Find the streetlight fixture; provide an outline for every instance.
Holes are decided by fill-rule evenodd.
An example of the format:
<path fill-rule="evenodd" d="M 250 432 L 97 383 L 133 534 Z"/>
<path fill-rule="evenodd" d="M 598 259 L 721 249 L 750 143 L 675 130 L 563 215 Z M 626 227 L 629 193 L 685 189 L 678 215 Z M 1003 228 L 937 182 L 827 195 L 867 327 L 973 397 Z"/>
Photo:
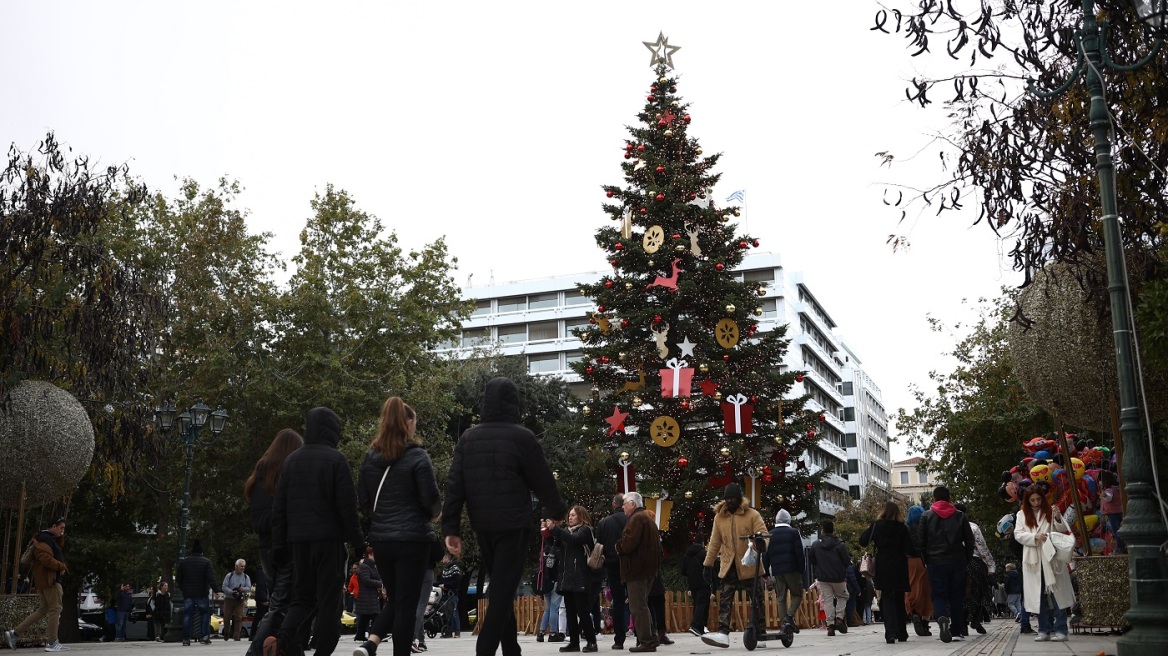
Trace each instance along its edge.
<path fill-rule="evenodd" d="M 1131 65 L 1120 65 L 1110 59 L 1104 42 L 1109 24 L 1097 21 L 1094 0 L 1082 0 L 1083 23 L 1076 35 L 1080 47 L 1078 61 L 1072 77 L 1052 92 L 1038 92 L 1032 83 L 1030 89 L 1039 98 L 1050 98 L 1065 92 L 1082 72 L 1091 98 L 1089 114 L 1098 174 L 1109 294 L 1116 354 L 1119 399 L 1120 435 L 1123 447 L 1123 469 L 1128 503 L 1123 525 L 1119 532 L 1128 548 L 1130 610 L 1124 616 L 1132 628 L 1117 641 L 1118 656 L 1160 656 L 1168 653 L 1168 627 L 1163 620 L 1168 617 L 1168 564 L 1160 548 L 1168 539 L 1168 528 L 1162 520 L 1153 484 L 1148 447 L 1144 440 L 1135 382 L 1133 331 L 1128 306 L 1129 292 L 1119 226 L 1114 167 L 1111 154 L 1110 115 L 1105 100 L 1102 72 L 1104 68 L 1122 72 L 1133 71 L 1152 61 L 1158 54 L 1164 41 L 1166 0 L 1132 0 L 1132 4 L 1142 22 L 1157 34 L 1149 55 Z"/>
<path fill-rule="evenodd" d="M 208 445 L 225 429 L 229 413 L 220 406 L 213 411 L 201 400 L 177 416 L 179 430 L 178 435 L 185 445 L 185 468 L 181 520 L 179 530 L 179 546 L 178 559 L 183 559 L 186 554 L 187 537 L 190 523 L 190 488 L 195 444 Z M 161 406 L 155 409 L 155 418 L 160 431 L 165 435 L 174 430 L 177 410 L 168 400 Z M 210 437 L 201 437 L 201 431 L 207 424 L 210 419 Z"/>

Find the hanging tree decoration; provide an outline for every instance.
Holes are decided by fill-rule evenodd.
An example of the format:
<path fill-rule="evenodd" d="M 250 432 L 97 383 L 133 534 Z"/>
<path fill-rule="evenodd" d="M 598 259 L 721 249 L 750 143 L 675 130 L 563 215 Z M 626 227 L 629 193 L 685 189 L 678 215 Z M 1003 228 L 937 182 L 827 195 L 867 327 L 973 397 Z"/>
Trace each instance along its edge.
<path fill-rule="evenodd" d="M 690 250 L 692 255 L 696 258 L 700 258 L 703 254 L 698 241 L 698 237 L 702 231 L 701 227 L 695 224 L 687 223 L 685 227 L 686 232 L 690 238 Z"/>
<path fill-rule="evenodd" d="M 679 423 L 673 417 L 667 416 L 658 416 L 650 426 L 650 435 L 652 440 L 659 446 L 668 448 L 672 446 L 678 441 L 681 431 Z"/>
<path fill-rule="evenodd" d="M 622 494 L 636 491 L 636 471 L 630 459 L 630 454 L 627 452 L 622 452 L 618 461 L 619 469 L 617 479 L 617 491 Z"/>
<path fill-rule="evenodd" d="M 625 420 L 628 416 L 629 413 L 620 411 L 619 406 L 614 406 L 614 410 L 613 414 L 606 418 L 605 422 L 609 424 L 608 436 L 612 436 L 618 431 L 624 430 L 625 424 Z"/>
<path fill-rule="evenodd" d="M 668 323 L 663 323 L 650 328 L 653 333 L 659 356 L 663 359 L 668 359 L 669 351 L 666 341 L 668 337 L 669 327 Z"/>
<path fill-rule="evenodd" d="M 657 275 L 654 280 L 646 286 L 646 289 L 656 286 L 661 286 L 672 291 L 676 291 L 680 270 L 679 265 L 681 258 L 674 258 L 671 264 L 672 272 L 669 277 L 665 277 Z"/>
<path fill-rule="evenodd" d="M 691 397 L 692 379 L 694 371 L 684 360 L 672 358 L 666 361 L 666 368 L 659 370 L 661 381 L 661 397 L 666 398 Z"/>
<path fill-rule="evenodd" d="M 745 395 L 740 393 L 727 396 L 721 404 L 724 417 L 724 431 L 729 434 L 745 434 L 753 432 L 752 417 L 754 406 Z"/>
<path fill-rule="evenodd" d="M 680 351 L 680 357 L 693 357 L 693 350 L 696 345 L 695 343 L 689 341 L 688 336 L 683 338 L 683 341 L 678 343 L 678 347 Z"/>

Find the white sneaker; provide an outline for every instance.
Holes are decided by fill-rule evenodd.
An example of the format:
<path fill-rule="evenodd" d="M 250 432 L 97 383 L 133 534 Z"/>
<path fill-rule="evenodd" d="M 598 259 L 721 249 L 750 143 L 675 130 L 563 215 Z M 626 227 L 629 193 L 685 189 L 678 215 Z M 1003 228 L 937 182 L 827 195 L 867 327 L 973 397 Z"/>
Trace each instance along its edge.
<path fill-rule="evenodd" d="M 14 650 L 17 649 L 17 637 L 14 629 L 10 629 L 5 631 L 5 637 L 7 646 Z"/>
<path fill-rule="evenodd" d="M 759 649 L 766 648 L 766 643 L 764 642 L 758 642 L 756 646 Z"/>
<path fill-rule="evenodd" d="M 1068 640 L 1067 634 L 1063 633 L 1055 633 L 1050 635 L 1049 640 L 1055 642 L 1063 642 Z"/>
<path fill-rule="evenodd" d="M 62 644 L 58 641 L 55 641 L 50 644 L 44 648 L 44 652 L 55 652 L 68 651 L 70 648 Z"/>
<path fill-rule="evenodd" d="M 727 633 L 717 632 L 709 632 L 702 635 L 701 638 L 704 643 L 713 646 L 724 648 L 729 648 L 729 637 Z"/>
<path fill-rule="evenodd" d="M 1050 634 L 1043 633 L 1039 632 L 1034 639 L 1035 642 L 1043 642 L 1052 640 Z"/>

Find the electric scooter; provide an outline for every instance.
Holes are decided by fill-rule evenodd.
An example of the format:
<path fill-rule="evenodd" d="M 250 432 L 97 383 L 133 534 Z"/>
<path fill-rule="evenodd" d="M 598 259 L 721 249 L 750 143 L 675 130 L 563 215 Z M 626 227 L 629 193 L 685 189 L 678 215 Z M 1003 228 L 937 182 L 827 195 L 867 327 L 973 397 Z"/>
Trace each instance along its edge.
<path fill-rule="evenodd" d="M 769 640 L 779 640 L 785 648 L 789 648 L 793 644 L 795 627 L 784 618 L 782 627 L 779 632 L 768 634 L 765 625 L 765 610 L 756 614 L 755 609 L 765 609 L 766 597 L 766 586 L 763 580 L 763 570 L 762 555 L 766 549 L 765 539 L 769 538 L 769 533 L 758 533 L 739 537 L 744 540 L 753 540 L 757 556 L 756 571 L 750 593 L 751 609 L 750 616 L 750 623 L 745 627 L 743 635 L 743 644 L 748 651 L 753 651 L 759 643 Z M 755 625 L 761 616 L 763 625 Z"/>

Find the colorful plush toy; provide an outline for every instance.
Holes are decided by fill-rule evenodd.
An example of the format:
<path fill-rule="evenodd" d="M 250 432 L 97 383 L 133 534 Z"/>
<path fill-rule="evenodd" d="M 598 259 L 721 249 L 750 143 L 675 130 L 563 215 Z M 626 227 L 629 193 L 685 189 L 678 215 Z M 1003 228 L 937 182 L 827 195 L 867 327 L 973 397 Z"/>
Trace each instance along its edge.
<path fill-rule="evenodd" d="M 1023 447 L 1028 451 L 1033 454 L 1039 451 L 1046 450 L 1053 450 L 1057 448 L 1057 443 L 1044 437 L 1036 437 L 1023 443 Z"/>
<path fill-rule="evenodd" d="M 1036 465 L 1029 470 L 1030 479 L 1035 482 L 1044 482 L 1050 485 L 1053 481 L 1053 471 L 1049 464 L 1044 463 Z"/>

